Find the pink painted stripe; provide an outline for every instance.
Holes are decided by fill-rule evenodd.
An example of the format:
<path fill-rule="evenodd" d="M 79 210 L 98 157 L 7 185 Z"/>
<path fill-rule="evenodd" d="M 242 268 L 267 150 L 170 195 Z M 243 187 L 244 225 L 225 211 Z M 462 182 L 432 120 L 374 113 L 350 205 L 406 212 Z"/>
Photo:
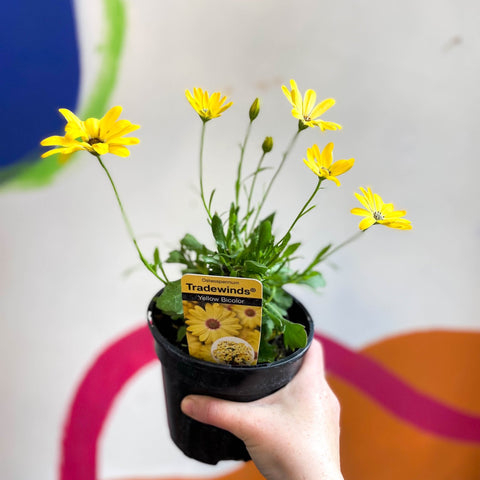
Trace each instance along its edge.
<path fill-rule="evenodd" d="M 82 380 L 73 400 L 64 426 L 63 435 L 60 480 L 97 480 L 97 443 L 108 413 L 116 396 L 128 380 L 141 368 L 156 358 L 153 346 L 153 339 L 147 326 L 142 326 L 124 336 L 106 348 L 96 359 Z"/>
<path fill-rule="evenodd" d="M 316 333 L 315 337 L 320 340 L 324 348 L 326 365 L 327 370 L 341 379 L 349 383 L 368 396 L 384 408 L 401 419 L 412 424 L 416 427 L 430 433 L 455 440 L 469 442 L 480 442 L 480 417 L 468 414 L 443 404 L 437 400 L 412 388 L 377 362 L 360 353 L 356 353 L 324 336 Z"/>
<path fill-rule="evenodd" d="M 105 421 L 115 398 L 127 381 L 143 367 L 155 359 L 152 336 L 147 326 L 142 326 L 124 336 L 106 348 L 96 359 L 83 378 L 76 392 L 68 413 L 63 430 L 62 453 L 59 480 L 96 480 L 98 441 Z M 472 442 L 480 442 L 480 417 L 465 414 L 441 403 L 415 390 L 376 362 L 361 354 L 356 353 L 324 336 L 315 334 L 324 346 L 327 369 L 369 396 L 384 408 L 400 418 L 428 432 L 457 440 Z"/>

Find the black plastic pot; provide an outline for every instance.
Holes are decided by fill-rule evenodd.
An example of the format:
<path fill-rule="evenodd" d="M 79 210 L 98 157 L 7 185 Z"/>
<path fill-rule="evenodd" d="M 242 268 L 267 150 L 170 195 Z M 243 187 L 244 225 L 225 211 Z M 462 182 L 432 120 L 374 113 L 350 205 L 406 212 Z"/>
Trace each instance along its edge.
<path fill-rule="evenodd" d="M 160 292 L 151 301 L 148 308 L 148 323 L 155 341 L 155 349 L 162 366 L 168 423 L 172 440 L 187 456 L 208 464 L 215 464 L 222 460 L 249 460 L 250 456 L 243 442 L 227 431 L 198 422 L 184 415 L 180 408 L 181 401 L 187 394 L 202 394 L 235 401 L 248 402 L 269 395 L 286 385 L 294 376 L 302 364 L 304 355 L 313 340 L 314 328 L 312 319 L 301 303 L 295 300 L 288 312 L 289 319 L 306 327 L 308 338 L 307 347 L 298 350 L 289 356 L 273 363 L 242 367 L 216 364 L 193 358 L 172 343 L 170 339 L 174 338 L 174 331 L 171 321 L 156 308 L 155 301 Z"/>

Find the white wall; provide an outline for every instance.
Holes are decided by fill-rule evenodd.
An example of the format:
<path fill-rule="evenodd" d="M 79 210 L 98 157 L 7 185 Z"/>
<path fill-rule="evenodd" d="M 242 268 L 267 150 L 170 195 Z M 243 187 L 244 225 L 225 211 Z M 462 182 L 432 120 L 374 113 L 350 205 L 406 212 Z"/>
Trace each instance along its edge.
<path fill-rule="evenodd" d="M 128 28 L 121 70 L 110 105 L 124 105 L 123 117 L 141 125 L 141 144 L 132 148 L 130 159 L 106 158 L 144 249 L 148 254 L 156 243 L 166 252 L 187 231 L 208 234 L 198 197 L 196 160 L 201 124 L 184 97 L 184 89 L 196 86 L 226 92 L 235 102 L 230 110 L 207 126 L 206 188 L 220 185 L 218 199 L 227 198 L 250 103 L 258 95 L 264 104 L 247 155 L 254 153 L 266 134 L 274 136 L 276 162 L 297 126 L 280 88 L 294 77 L 302 90 L 313 87 L 320 97 L 335 97 L 338 103 L 324 118 L 343 124 L 344 130 L 321 135 L 318 130 L 304 132 L 279 182 L 270 207 L 279 210 L 281 232 L 316 181 L 302 162 L 307 146 L 335 141 L 337 158 L 356 157 L 355 167 L 342 177 L 340 189 L 332 183 L 318 196 L 318 207 L 300 224 L 295 237 L 303 241 L 306 259 L 327 242 L 339 242 L 356 231 L 359 219 L 348 212 L 357 204 L 352 192 L 362 185 L 369 185 L 398 208 L 405 208 L 415 228 L 409 233 L 377 227 L 335 257 L 323 270 L 329 285 L 320 296 L 294 289 L 314 314 L 318 330 L 355 348 L 401 332 L 433 328 L 478 329 L 478 242 L 480 234 L 477 193 L 480 170 L 477 147 L 479 92 L 479 3 L 473 0 L 338 1 L 165 1 L 126 1 Z M 159 286 L 151 275 L 139 267 L 126 277 L 125 272 L 138 264 L 105 177 L 92 156 L 80 154 L 49 188 L 26 191 L 7 191 L 0 193 L 0 293 L 2 388 L 0 470 L 2 479 L 57 478 L 61 426 L 76 385 L 96 354 L 109 342 L 144 322 L 146 304 Z M 151 426 L 165 421 L 154 405 L 162 400 L 157 365 L 143 372 L 122 395 L 104 433 L 100 461 L 102 478 L 218 471 L 187 460 L 172 446 L 165 431 Z M 102 22 L 100 1 L 76 0 L 85 93 L 98 65 L 98 44 Z M 157 456 L 155 444 L 164 445 L 167 451 Z"/>

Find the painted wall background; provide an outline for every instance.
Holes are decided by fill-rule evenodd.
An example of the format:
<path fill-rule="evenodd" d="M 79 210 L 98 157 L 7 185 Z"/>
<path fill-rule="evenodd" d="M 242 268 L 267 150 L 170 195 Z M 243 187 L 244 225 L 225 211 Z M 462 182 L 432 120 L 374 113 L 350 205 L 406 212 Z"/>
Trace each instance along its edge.
<path fill-rule="evenodd" d="M 92 156 L 78 153 L 65 167 L 38 161 L 38 140 L 63 128 L 56 108 L 66 106 L 85 116 L 101 116 L 110 105 L 122 104 L 125 118 L 143 125 L 130 159 L 106 158 L 145 252 L 170 249 L 188 229 L 207 236 L 196 191 L 196 163 L 200 124 L 184 97 L 184 89 L 195 86 L 227 92 L 235 104 L 222 118 L 208 125 L 206 187 L 220 185 L 218 196 L 225 199 L 232 188 L 227 175 L 237 159 L 251 101 L 259 95 L 263 105 L 248 153 L 253 154 L 265 135 L 273 135 L 277 160 L 297 125 L 279 87 L 295 77 L 301 89 L 314 88 L 320 96 L 338 99 L 328 118 L 345 126 L 337 133 L 305 132 L 282 176 L 270 207 L 284 211 L 284 228 L 314 180 L 301 161 L 310 144 L 335 141 L 337 158 L 356 157 L 356 164 L 338 189 L 332 184 L 318 198 L 319 208 L 299 225 L 295 236 L 306 241 L 303 250 L 306 260 L 326 242 L 340 242 L 356 230 L 359 219 L 348 214 L 356 202 L 352 192 L 366 183 L 407 212 L 415 230 L 404 232 L 375 228 L 323 268 L 328 284 L 320 296 L 307 291 L 294 291 L 315 315 L 318 333 L 367 362 L 365 373 L 339 370 L 333 346 L 326 352 L 333 384 L 344 406 L 343 460 L 346 479 L 407 478 L 476 478 L 480 475 L 480 439 L 464 434 L 457 414 L 473 426 L 479 421 L 479 388 L 478 242 L 480 234 L 477 193 L 480 168 L 477 158 L 480 6 L 472 0 L 453 1 L 355 2 L 219 1 L 133 2 L 116 0 L 64 2 L 62 8 L 49 2 L 33 11 L 34 1 L 20 0 L 6 8 L 2 38 L 1 124 L 8 140 L 1 150 L 0 230 L 1 414 L 0 469 L 2 478 L 104 479 L 198 477 L 255 478 L 251 468 L 230 462 L 211 468 L 185 458 L 169 440 L 164 414 L 159 367 L 146 352 L 122 363 L 133 375 L 119 381 L 116 370 L 97 370 L 105 352 L 144 327 L 146 303 L 159 287 L 139 266 L 105 177 Z M 63 442 L 74 400 L 89 371 L 104 374 L 104 385 L 127 382 L 107 406 L 96 444 L 86 452 L 68 442 L 69 453 L 92 466 L 94 474 L 66 468 Z M 375 366 L 413 392 L 447 408 L 454 425 L 447 433 L 429 430 L 381 398 L 386 383 L 366 385 L 365 380 Z M 80 411 L 84 425 L 89 425 L 89 411 L 105 397 L 105 390 L 90 390 Z"/>

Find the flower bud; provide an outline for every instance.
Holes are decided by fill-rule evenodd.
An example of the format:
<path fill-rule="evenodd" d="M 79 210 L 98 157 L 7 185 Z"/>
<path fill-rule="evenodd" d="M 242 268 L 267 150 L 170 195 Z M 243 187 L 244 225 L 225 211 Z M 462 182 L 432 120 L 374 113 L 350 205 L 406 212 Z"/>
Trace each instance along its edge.
<path fill-rule="evenodd" d="M 267 136 L 264 141 L 262 145 L 262 149 L 264 153 L 267 153 L 271 151 L 273 147 L 273 141 L 272 137 Z"/>
<path fill-rule="evenodd" d="M 249 111 L 249 117 L 251 122 L 256 119 L 259 113 L 260 109 L 260 102 L 259 98 L 256 98 L 252 104 Z"/>

